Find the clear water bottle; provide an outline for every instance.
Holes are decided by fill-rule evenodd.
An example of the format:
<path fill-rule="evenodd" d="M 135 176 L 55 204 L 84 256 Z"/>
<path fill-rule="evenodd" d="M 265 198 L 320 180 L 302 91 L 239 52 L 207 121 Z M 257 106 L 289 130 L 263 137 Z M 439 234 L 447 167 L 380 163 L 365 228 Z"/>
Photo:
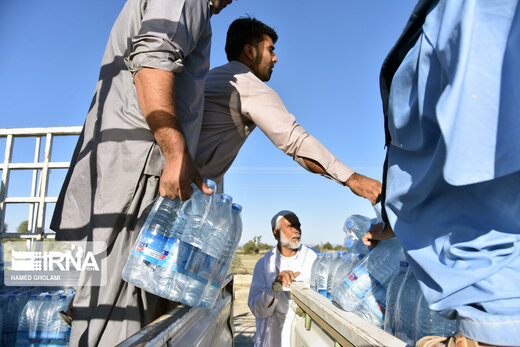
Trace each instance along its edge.
<path fill-rule="evenodd" d="M 323 253 L 318 253 L 316 258 L 313 263 L 311 269 L 310 288 L 315 291 L 317 292 L 317 269 L 321 260 L 323 259 L 324 255 Z"/>
<path fill-rule="evenodd" d="M 398 269 L 391 278 L 389 282 L 387 287 L 386 306 L 386 311 L 384 325 L 384 330 L 393 335 L 395 334 L 395 308 L 399 291 L 404 281 L 406 272 L 408 268 L 409 264 L 405 261 L 401 261 Z"/>
<path fill-rule="evenodd" d="M 180 235 L 179 243 L 176 247 L 177 255 L 168 266 L 175 271 L 172 273 L 177 277 L 172 280 L 174 287 L 169 289 L 179 296 L 178 302 L 182 298 L 185 292 L 185 287 L 189 280 L 187 276 L 188 268 L 204 243 L 204 239 L 202 227 L 210 212 L 215 209 L 215 194 L 208 195 L 197 189 L 193 193 L 191 198 L 185 203 L 179 212 L 179 216 L 174 226 L 174 230 L 179 231 Z M 216 184 L 212 181 L 206 180 L 207 185 L 214 191 L 216 190 Z"/>
<path fill-rule="evenodd" d="M 421 291 L 420 290 L 417 299 L 417 308 L 415 316 L 417 324 L 416 325 L 416 339 L 419 339 L 425 336 L 451 336 L 455 333 L 456 327 L 456 321 L 445 318 L 429 308 L 428 304 Z"/>
<path fill-rule="evenodd" d="M 28 345 L 41 342 L 38 335 L 38 321 L 40 309 L 43 303 L 43 300 L 47 293 L 38 295 L 33 294 L 28 301 L 21 313 L 18 328 L 17 339 L 17 343 Z"/>
<path fill-rule="evenodd" d="M 49 331 L 49 326 L 51 319 L 54 302 L 53 301 L 53 296 L 47 293 L 44 297 L 38 313 L 36 339 L 44 343 L 48 343 Z"/>
<path fill-rule="evenodd" d="M 383 328 L 386 310 L 386 302 L 387 288 L 382 285 L 378 285 L 368 292 L 360 303 L 359 306 L 354 309 L 354 313 L 358 315 L 368 321 L 380 328 Z"/>
<path fill-rule="evenodd" d="M 328 280 L 329 268 L 336 256 L 336 252 L 327 252 L 322 260 L 319 264 L 317 270 L 317 289 L 318 293 L 326 297 L 327 295 L 327 286 Z"/>
<path fill-rule="evenodd" d="M 344 224 L 344 231 L 346 235 L 344 243 L 347 252 L 352 253 L 357 253 L 365 255 L 368 254 L 369 250 L 370 250 L 368 246 L 364 245 L 361 239 L 364 234 L 369 231 L 371 224 L 377 223 L 377 219 L 373 219 L 360 215 L 350 215 L 346 220 Z"/>
<path fill-rule="evenodd" d="M 332 297 L 332 287 L 333 281 L 337 271 L 338 267 L 343 263 L 344 259 L 343 257 L 346 255 L 346 251 L 337 251 L 336 254 L 335 258 L 334 258 L 329 266 L 329 268 L 327 280 L 327 289 L 326 294 L 327 298 L 331 299 Z"/>
<path fill-rule="evenodd" d="M 335 276 L 334 274 L 332 284 L 331 291 L 331 295 L 333 294 L 334 290 L 339 283 L 345 278 L 358 263 L 365 255 L 354 253 L 346 253 L 342 258 L 343 260 L 335 271 Z M 333 300 L 335 298 L 332 296 Z"/>
<path fill-rule="evenodd" d="M 411 345 L 415 345 L 417 340 L 416 335 L 416 316 L 417 301 L 420 290 L 419 285 L 410 266 L 408 267 L 398 293 L 394 311 L 394 315 L 395 329 L 394 334 L 395 336 Z"/>
<path fill-rule="evenodd" d="M 203 223 L 201 237 L 206 241 L 201 244 L 200 249 L 191 259 L 186 273 L 189 278 L 185 288 L 183 297 L 179 301 L 190 306 L 195 306 L 199 305 L 203 293 L 213 274 L 218 268 L 220 256 L 224 253 L 227 238 L 229 237 L 230 227 L 232 224 L 232 217 L 231 212 L 232 198 L 226 194 L 221 194 L 213 212 L 211 212 Z"/>
<path fill-rule="evenodd" d="M 134 285 L 147 290 L 152 282 L 153 274 L 157 267 L 165 265 L 168 254 L 167 245 L 172 242 L 171 235 L 178 211 L 181 205 L 180 199 L 173 200 L 167 197 L 159 196 L 155 202 L 141 230 L 122 273 L 122 278 L 126 281 Z"/>
<path fill-rule="evenodd" d="M 392 238 L 380 242 L 376 248 L 363 258 L 333 291 L 334 300 L 345 310 L 350 311 L 354 309 L 364 297 L 366 293 L 374 288 L 378 285 L 386 286 L 394 272 L 397 270 L 400 261 L 404 259 L 404 253 L 401 245 L 397 238 Z"/>
<path fill-rule="evenodd" d="M 216 301 L 233 260 L 241 237 L 242 229 L 242 223 L 241 216 L 242 206 L 233 202 L 232 207 L 232 220 L 231 231 L 227 239 L 227 243 L 225 247 L 216 270 L 213 275 L 202 296 L 201 307 L 212 308 Z"/>

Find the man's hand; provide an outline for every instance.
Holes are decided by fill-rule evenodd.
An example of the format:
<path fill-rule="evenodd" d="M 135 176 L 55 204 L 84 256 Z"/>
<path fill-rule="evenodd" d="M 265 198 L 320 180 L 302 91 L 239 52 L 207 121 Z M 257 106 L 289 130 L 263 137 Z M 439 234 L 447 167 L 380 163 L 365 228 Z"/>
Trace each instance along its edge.
<path fill-rule="evenodd" d="M 384 229 L 382 230 L 384 223 L 380 223 L 372 225 L 370 229 L 362 238 L 363 243 L 367 246 L 376 247 L 379 241 L 389 239 L 395 236 L 394 232 L 389 225 L 385 225 Z"/>
<path fill-rule="evenodd" d="M 293 273 L 293 272 L 289 270 L 285 270 L 281 272 L 280 272 L 277 277 L 276 276 L 275 282 L 279 282 L 285 287 L 289 287 L 296 277 L 300 275 L 300 272 Z"/>
<path fill-rule="evenodd" d="M 382 184 L 378 181 L 362 175 L 355 173 L 353 173 L 345 183 L 351 190 L 355 194 L 362 197 L 367 199 L 374 205 L 379 202 L 382 189 Z"/>
<path fill-rule="evenodd" d="M 160 185 L 159 192 L 161 196 L 167 196 L 173 199 L 178 197 L 182 200 L 188 200 L 192 193 L 191 182 L 195 183 L 200 190 L 207 194 L 211 194 L 213 192 L 202 179 L 190 155 L 186 150 L 179 156 L 181 157 L 173 160 L 167 160 L 166 164 L 162 173 L 160 180 Z"/>

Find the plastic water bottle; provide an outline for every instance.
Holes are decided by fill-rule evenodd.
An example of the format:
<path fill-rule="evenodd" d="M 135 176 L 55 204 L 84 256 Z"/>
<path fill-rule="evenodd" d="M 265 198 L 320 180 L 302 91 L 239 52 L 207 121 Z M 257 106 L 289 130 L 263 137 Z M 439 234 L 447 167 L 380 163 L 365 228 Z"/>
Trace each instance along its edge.
<path fill-rule="evenodd" d="M 335 276 L 334 274 L 332 284 L 331 291 L 331 295 L 336 287 L 351 271 L 365 255 L 354 253 L 346 253 L 342 258 L 343 260 L 335 271 Z"/>
<path fill-rule="evenodd" d="M 335 252 L 327 252 L 322 260 L 319 264 L 317 270 L 317 289 L 318 293 L 326 297 L 327 295 L 327 284 L 328 280 L 329 268 L 336 255 Z"/>
<path fill-rule="evenodd" d="M 31 295 L 31 296 L 21 313 L 20 318 L 19 326 L 18 327 L 17 342 L 24 344 L 28 344 L 37 343 L 41 342 L 38 335 L 38 322 L 40 309 L 43 303 L 43 300 L 46 294 L 42 294 L 38 295 Z"/>
<path fill-rule="evenodd" d="M 317 292 L 317 269 L 321 260 L 323 259 L 324 255 L 323 253 L 319 253 L 318 252 L 317 257 L 312 264 L 311 271 L 310 288 L 315 291 Z"/>
<path fill-rule="evenodd" d="M 382 285 L 378 285 L 366 294 L 363 299 L 358 306 L 353 312 L 380 328 L 383 328 L 386 312 L 386 302 L 387 288 Z"/>
<path fill-rule="evenodd" d="M 215 209 L 215 194 L 208 195 L 197 189 L 193 193 L 191 198 L 184 204 L 179 212 L 179 216 L 174 226 L 174 230 L 180 232 L 180 238 L 177 248 L 177 257 L 171 259 L 172 261 L 168 266 L 173 270 L 172 274 L 176 276 L 173 280 L 174 287 L 170 289 L 180 297 L 185 293 L 184 286 L 188 283 L 187 272 L 190 264 L 200 250 L 205 240 L 203 234 L 202 227 L 209 213 Z M 207 185 L 214 191 L 216 190 L 216 184 L 212 181 L 206 180 Z M 160 282 L 165 282 L 163 278 Z"/>
<path fill-rule="evenodd" d="M 368 246 L 364 245 L 361 239 L 364 234 L 369 231 L 371 224 L 377 223 L 377 219 L 373 219 L 360 215 L 350 215 L 346 220 L 344 224 L 344 231 L 346 234 L 344 243 L 346 248 L 347 252 L 352 253 L 357 253 L 365 255 L 368 254 L 369 250 L 370 250 Z"/>
<path fill-rule="evenodd" d="M 333 298 L 342 308 L 348 311 L 352 311 L 359 303 L 363 298 L 367 292 L 379 285 L 386 286 L 394 272 L 396 271 L 399 265 L 399 261 L 404 260 L 404 255 L 402 247 L 397 238 L 392 238 L 380 242 L 376 248 L 363 258 L 333 291 Z"/>
<path fill-rule="evenodd" d="M 242 223 L 241 216 L 242 206 L 233 202 L 232 207 L 232 222 L 229 235 L 227 238 L 227 243 L 222 254 L 222 256 L 219 260 L 219 265 L 213 275 L 202 296 L 201 307 L 212 308 L 219 294 L 235 255 L 241 236 L 242 230 Z"/>
<path fill-rule="evenodd" d="M 327 289 L 326 294 L 327 298 L 331 299 L 332 297 L 332 287 L 333 281 L 337 271 L 338 267 L 344 262 L 344 258 L 343 258 L 346 254 L 346 252 L 342 251 L 338 251 L 337 250 L 335 258 L 330 262 L 327 280 Z"/>
<path fill-rule="evenodd" d="M 359 261 L 363 256 L 363 255 L 356 253 L 347 253 L 343 251 L 339 251 L 339 255 L 334 261 L 330 269 L 327 284 L 327 297 L 332 300 L 332 291 L 337 284 L 350 273 L 350 271 Z"/>
<path fill-rule="evenodd" d="M 394 313 L 395 330 L 394 334 L 395 336 L 411 345 L 415 344 L 417 340 L 416 335 L 416 316 L 417 301 L 420 290 L 419 285 L 410 266 L 408 267 L 398 293 Z"/>
<path fill-rule="evenodd" d="M 52 295 L 48 294 L 44 296 L 44 297 L 38 313 L 36 339 L 43 343 L 47 343 L 48 335 L 49 331 L 49 326 L 51 318 L 53 306 L 53 299 Z"/>
<path fill-rule="evenodd" d="M 146 290 L 152 282 L 153 274 L 154 270 L 159 266 L 164 266 L 169 252 L 165 250 L 168 243 L 172 243 L 171 235 L 178 211 L 181 205 L 180 199 L 173 200 L 167 197 L 159 196 L 155 202 L 144 224 L 132 250 L 129 258 L 122 272 L 122 278 L 128 282 Z"/>
<path fill-rule="evenodd" d="M 179 301 L 190 306 L 195 306 L 199 304 L 203 293 L 219 263 L 219 258 L 224 252 L 232 221 L 231 211 L 232 199 L 228 194 L 221 194 L 214 210 L 203 222 L 202 232 L 200 237 L 205 239 L 205 242 L 201 244 L 200 249 L 191 259 L 186 273 L 189 278 L 185 288 L 183 297 Z"/>
<path fill-rule="evenodd" d="M 401 261 L 398 269 L 391 278 L 389 282 L 387 287 L 386 306 L 386 311 L 384 325 L 384 330 L 391 334 L 395 335 L 395 308 L 398 296 L 399 291 L 403 282 L 405 278 L 405 275 L 409 265 L 407 261 Z"/>
<path fill-rule="evenodd" d="M 425 336 L 451 336 L 455 333 L 456 327 L 456 321 L 445 318 L 429 308 L 428 304 L 421 291 L 419 291 L 417 303 L 416 318 L 417 325 L 416 326 L 416 338 L 417 340 Z"/>
<path fill-rule="evenodd" d="M 63 323 L 59 317 L 59 311 L 66 311 L 69 303 L 66 295 L 62 294 L 56 294 L 56 299 L 54 300 L 52 309 L 50 313 L 50 320 L 48 324 L 48 332 L 47 337 L 49 340 L 49 344 L 56 345 L 66 345 L 70 334 L 70 327 Z"/>

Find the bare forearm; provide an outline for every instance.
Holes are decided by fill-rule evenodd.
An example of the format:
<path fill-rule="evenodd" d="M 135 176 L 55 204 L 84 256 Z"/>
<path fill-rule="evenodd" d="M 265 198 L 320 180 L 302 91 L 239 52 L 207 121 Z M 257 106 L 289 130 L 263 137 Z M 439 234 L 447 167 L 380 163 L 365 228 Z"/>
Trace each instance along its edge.
<path fill-rule="evenodd" d="M 167 160 L 177 158 L 179 154 L 185 151 L 186 147 L 184 138 L 175 111 L 175 77 L 173 73 L 157 69 L 143 68 L 135 74 L 135 83 L 138 101 L 144 116 L 156 140 Z"/>

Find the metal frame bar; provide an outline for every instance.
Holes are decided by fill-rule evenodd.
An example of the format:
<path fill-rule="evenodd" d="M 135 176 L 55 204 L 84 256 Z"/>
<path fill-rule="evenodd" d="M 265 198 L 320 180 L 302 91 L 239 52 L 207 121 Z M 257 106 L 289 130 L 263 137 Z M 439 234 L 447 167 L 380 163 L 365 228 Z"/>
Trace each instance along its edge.
<path fill-rule="evenodd" d="M 83 128 L 80 126 L 70 126 L 68 127 L 17 128 L 7 129 L 0 129 L 0 138 L 6 138 L 6 144 L 4 160 L 0 167 L 2 171 L 2 177 L 0 193 L 0 238 L 5 236 L 6 232 L 5 227 L 5 219 L 6 205 L 10 203 L 26 203 L 30 204 L 28 221 L 28 233 L 23 234 L 13 233 L 9 233 L 9 236 L 18 236 L 23 235 L 30 238 L 40 238 L 44 236 L 46 204 L 57 202 L 57 197 L 47 197 L 48 189 L 49 174 L 51 169 L 65 169 L 69 167 L 70 162 L 51 162 L 53 138 L 57 136 L 78 136 Z M 32 170 L 31 193 L 31 197 L 7 197 L 8 193 L 10 170 Z M 13 151 L 14 139 L 20 137 L 34 137 L 36 141 L 35 147 L 34 159 L 32 163 L 11 163 Z M 45 144 L 43 160 L 40 163 L 41 139 L 45 135 Z"/>

